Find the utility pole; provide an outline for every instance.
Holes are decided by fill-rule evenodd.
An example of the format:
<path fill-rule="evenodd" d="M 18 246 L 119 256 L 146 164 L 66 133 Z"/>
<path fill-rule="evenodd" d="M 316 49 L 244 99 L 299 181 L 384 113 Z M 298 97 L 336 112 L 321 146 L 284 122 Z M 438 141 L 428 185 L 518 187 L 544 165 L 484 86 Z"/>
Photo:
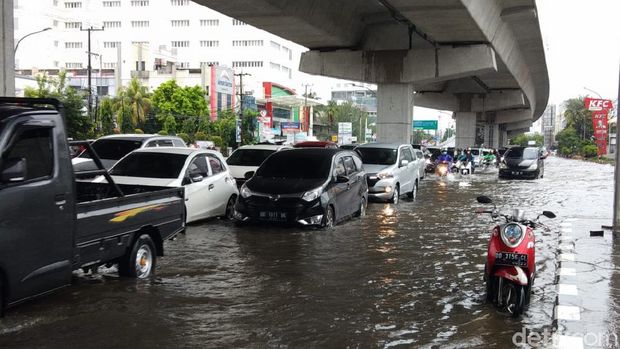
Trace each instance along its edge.
<path fill-rule="evenodd" d="M 234 74 L 234 76 L 238 76 L 240 80 L 239 94 L 240 98 L 240 113 L 239 120 L 241 120 L 241 125 L 243 121 L 243 95 L 244 97 L 243 88 L 243 77 L 246 76 L 251 76 L 251 74 L 242 72 L 238 74 Z M 241 136 L 241 131 L 239 131 L 240 133 L 240 138 Z"/>
<path fill-rule="evenodd" d="M 91 51 L 91 31 L 103 31 L 105 27 L 99 28 L 94 28 L 91 26 L 88 28 L 84 29 L 80 26 L 80 31 L 88 31 L 88 49 L 87 53 L 88 59 L 87 71 L 88 79 L 88 108 L 87 106 L 89 117 L 93 118 L 92 117 L 92 80 Z"/>
<path fill-rule="evenodd" d="M 307 125 L 307 129 L 308 137 L 314 136 L 313 135 L 313 129 L 312 131 L 313 125 L 313 119 L 312 121 L 313 116 L 311 115 L 310 111 L 308 111 L 308 115 L 306 115 L 308 124 Z M 304 98 L 304 113 L 305 115 L 307 109 L 308 91 L 308 87 L 310 86 L 314 86 L 311 84 L 304 84 L 305 89 Z"/>
<path fill-rule="evenodd" d="M 616 244 L 616 251 L 620 250 L 617 246 L 619 242 L 618 238 L 620 234 L 620 171 L 618 167 L 620 166 L 620 153 L 618 145 L 618 128 L 616 128 L 616 138 L 615 161 L 615 186 L 614 205 L 613 228 L 614 240 Z M 618 99 L 620 102 L 620 70 L 619 72 L 619 80 L 618 84 L 619 88 L 618 93 Z"/>

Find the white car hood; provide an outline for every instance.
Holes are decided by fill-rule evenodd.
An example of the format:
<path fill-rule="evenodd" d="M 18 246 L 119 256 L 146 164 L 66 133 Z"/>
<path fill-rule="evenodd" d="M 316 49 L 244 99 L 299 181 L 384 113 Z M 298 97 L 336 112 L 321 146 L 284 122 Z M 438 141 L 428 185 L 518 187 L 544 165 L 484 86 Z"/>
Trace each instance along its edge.
<path fill-rule="evenodd" d="M 376 174 L 380 172 L 385 169 L 393 167 L 395 165 L 381 165 L 367 164 L 363 164 L 364 171 L 368 174 Z"/>
<path fill-rule="evenodd" d="M 254 171 L 254 172 L 259 168 L 256 166 L 246 166 L 228 165 L 230 172 L 234 178 L 239 179 L 244 179 L 245 177 L 245 173 L 249 172 L 250 171 Z"/>

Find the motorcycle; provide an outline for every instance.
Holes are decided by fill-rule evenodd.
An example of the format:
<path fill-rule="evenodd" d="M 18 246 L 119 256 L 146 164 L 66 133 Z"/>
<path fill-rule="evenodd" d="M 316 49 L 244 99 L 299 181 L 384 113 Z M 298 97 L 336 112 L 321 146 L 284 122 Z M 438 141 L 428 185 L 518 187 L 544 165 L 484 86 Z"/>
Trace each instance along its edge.
<path fill-rule="evenodd" d="M 489 167 L 494 166 L 496 162 L 494 157 L 492 158 L 487 158 L 485 157 L 482 161 L 481 166 L 483 170 L 487 170 Z"/>
<path fill-rule="evenodd" d="M 436 165 L 435 170 L 436 175 L 440 177 L 444 177 L 447 176 L 449 171 L 451 167 L 451 163 L 447 161 L 441 161 Z"/>
<path fill-rule="evenodd" d="M 500 213 L 495 205 L 492 210 L 477 209 L 476 213 L 490 213 L 493 219 L 503 218 L 504 222 L 495 226 L 492 231 L 488 247 L 484 278 L 486 284 L 487 300 L 499 308 L 508 312 L 514 317 L 521 315 L 530 300 L 531 289 L 536 275 L 535 265 L 535 241 L 534 230 L 541 227 L 550 229 L 539 221 L 539 217 L 544 216 L 551 219 L 557 217 L 552 211 L 543 211 L 534 221 L 524 218 L 524 211 L 520 209 L 514 209 L 510 215 Z M 485 204 L 493 203 L 489 197 L 479 196 L 476 201 Z"/>
<path fill-rule="evenodd" d="M 466 175 L 471 174 L 471 164 L 470 162 L 458 160 L 453 166 L 452 169 L 452 173 L 458 173 L 462 175 Z"/>

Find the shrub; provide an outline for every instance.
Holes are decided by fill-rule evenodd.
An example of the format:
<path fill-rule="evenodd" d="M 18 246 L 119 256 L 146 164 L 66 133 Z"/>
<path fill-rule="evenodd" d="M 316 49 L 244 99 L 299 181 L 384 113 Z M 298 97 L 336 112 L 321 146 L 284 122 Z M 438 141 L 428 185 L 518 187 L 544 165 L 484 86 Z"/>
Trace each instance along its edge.
<path fill-rule="evenodd" d="M 207 135 L 203 132 L 196 132 L 194 135 L 194 139 L 197 141 L 203 141 L 207 140 Z"/>
<path fill-rule="evenodd" d="M 138 128 L 137 127 L 134 131 L 135 134 L 144 134 L 144 131 Z"/>
<path fill-rule="evenodd" d="M 212 136 L 210 140 L 213 141 L 216 147 L 221 148 L 225 147 L 224 141 L 223 141 L 222 137 L 218 136 Z"/>
<path fill-rule="evenodd" d="M 593 145 L 589 144 L 582 147 L 582 152 L 583 156 L 587 158 L 596 157 L 598 154 L 598 149 L 596 145 Z"/>
<path fill-rule="evenodd" d="M 157 134 L 160 135 L 165 136 L 169 135 L 167 134 L 169 133 L 164 130 L 160 130 Z"/>

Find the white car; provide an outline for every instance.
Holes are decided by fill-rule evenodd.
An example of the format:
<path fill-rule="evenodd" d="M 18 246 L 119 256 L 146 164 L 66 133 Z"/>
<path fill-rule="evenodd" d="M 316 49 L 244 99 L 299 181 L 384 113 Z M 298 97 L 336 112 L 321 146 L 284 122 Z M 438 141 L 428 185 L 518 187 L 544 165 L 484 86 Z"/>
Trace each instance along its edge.
<path fill-rule="evenodd" d="M 258 145 L 249 145 L 240 147 L 234 151 L 226 161 L 229 166 L 231 173 L 240 187 L 246 180 L 245 175 L 249 172 L 255 172 L 267 157 L 276 152 L 285 149 L 291 149 L 291 146 L 279 145 L 262 144 Z"/>
<path fill-rule="evenodd" d="M 132 151 L 141 148 L 164 147 L 188 147 L 181 138 L 174 136 L 165 136 L 149 134 L 120 134 L 118 135 L 111 135 L 102 137 L 94 141 L 91 146 L 100 158 L 103 165 L 106 169 L 110 169 L 117 161 Z M 85 151 L 72 160 L 72 164 L 75 171 L 97 170 L 96 166 L 90 158 L 90 154 Z"/>
<path fill-rule="evenodd" d="M 170 187 L 185 187 L 186 222 L 191 222 L 202 219 L 219 216 L 231 218 L 238 191 L 236 184 L 221 154 L 217 151 L 187 148 L 174 148 L 147 148 L 136 150 L 119 160 L 111 169 L 110 173 L 115 182 L 120 185 L 140 185 Z M 106 181 L 102 176 L 94 180 L 100 182 Z"/>
<path fill-rule="evenodd" d="M 422 150 L 413 148 L 414 161 L 418 164 L 417 165 L 420 179 L 424 179 L 425 178 L 426 168 L 426 159 Z"/>

